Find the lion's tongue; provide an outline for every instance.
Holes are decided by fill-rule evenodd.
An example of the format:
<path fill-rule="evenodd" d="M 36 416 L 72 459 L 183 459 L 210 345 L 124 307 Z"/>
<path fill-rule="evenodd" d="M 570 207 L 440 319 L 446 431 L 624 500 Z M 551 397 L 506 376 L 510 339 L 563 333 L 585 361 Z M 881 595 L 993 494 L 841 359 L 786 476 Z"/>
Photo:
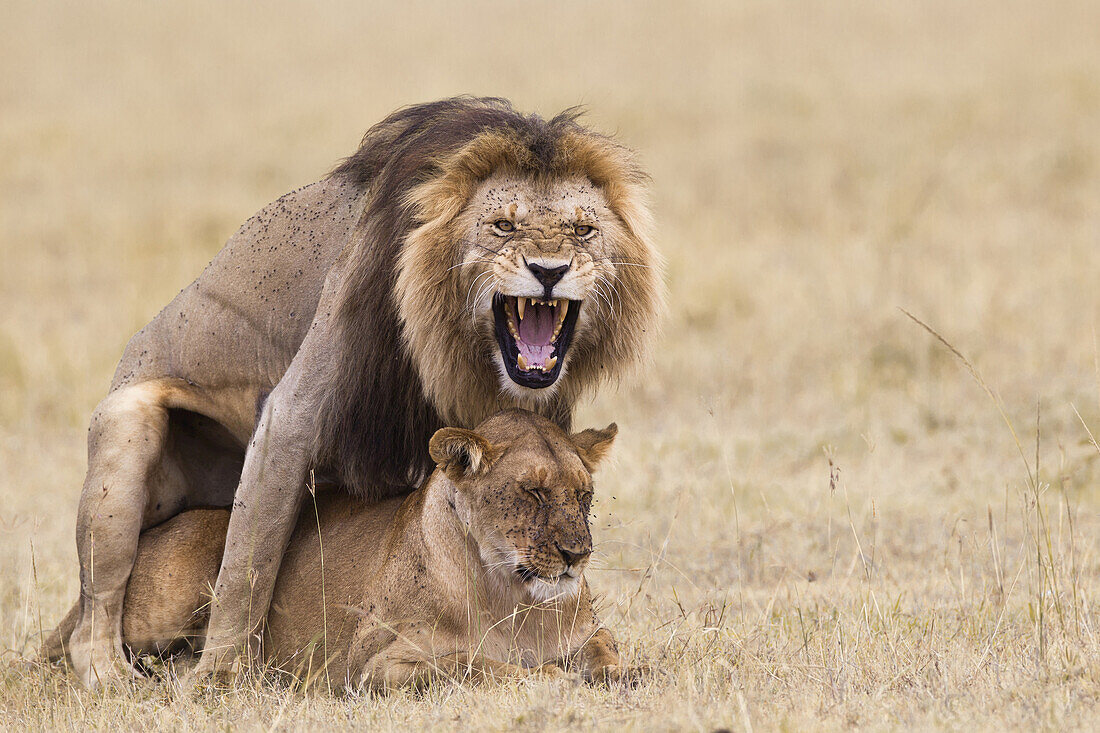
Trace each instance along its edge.
<path fill-rule="evenodd" d="M 517 344 L 520 355 L 524 357 L 528 369 L 537 367 L 541 369 L 552 355 L 553 348 L 551 344 L 555 322 L 555 308 L 551 306 L 532 304 L 525 309 L 524 316 L 518 326 L 519 337 Z"/>

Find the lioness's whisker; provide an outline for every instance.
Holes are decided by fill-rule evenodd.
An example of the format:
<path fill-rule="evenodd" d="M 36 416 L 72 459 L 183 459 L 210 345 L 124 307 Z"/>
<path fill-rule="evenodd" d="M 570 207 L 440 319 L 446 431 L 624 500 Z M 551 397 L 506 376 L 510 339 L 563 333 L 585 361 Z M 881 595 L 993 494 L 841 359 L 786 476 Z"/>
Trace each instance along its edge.
<path fill-rule="evenodd" d="M 485 563 L 485 567 L 490 569 L 500 567 L 508 566 L 512 566 L 522 563 L 517 563 L 509 559 L 502 560 L 490 563 Z"/>

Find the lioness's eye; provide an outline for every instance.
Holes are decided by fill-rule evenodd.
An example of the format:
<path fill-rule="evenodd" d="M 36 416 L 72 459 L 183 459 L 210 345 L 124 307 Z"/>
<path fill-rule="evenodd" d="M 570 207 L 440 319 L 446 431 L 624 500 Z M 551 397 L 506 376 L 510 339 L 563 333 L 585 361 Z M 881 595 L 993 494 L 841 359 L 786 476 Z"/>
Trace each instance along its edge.
<path fill-rule="evenodd" d="M 532 496 L 535 500 L 541 504 L 545 503 L 546 499 L 545 494 L 542 489 L 536 488 L 525 488 L 524 490 L 528 495 Z"/>
<path fill-rule="evenodd" d="M 506 219 L 499 219 L 492 224 L 498 230 L 502 232 L 509 233 L 514 231 L 515 227 L 514 223 Z"/>
<path fill-rule="evenodd" d="M 574 226 L 574 233 L 581 238 L 585 238 L 593 234 L 596 231 L 594 226 L 583 224 L 578 224 Z"/>

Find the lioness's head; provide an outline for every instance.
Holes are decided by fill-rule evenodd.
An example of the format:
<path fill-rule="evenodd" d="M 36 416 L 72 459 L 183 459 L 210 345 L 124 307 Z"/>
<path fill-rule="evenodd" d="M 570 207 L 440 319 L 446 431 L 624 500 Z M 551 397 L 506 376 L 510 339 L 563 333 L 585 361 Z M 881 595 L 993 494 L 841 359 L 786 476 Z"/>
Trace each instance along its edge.
<path fill-rule="evenodd" d="M 423 385 L 448 422 L 473 423 L 485 416 L 485 403 L 537 408 L 561 393 L 569 403 L 604 379 L 615 378 L 641 361 L 663 302 L 662 262 L 649 240 L 650 218 L 643 193 L 646 179 L 631 150 L 578 124 L 573 111 L 548 120 L 519 114 L 499 100 L 458 100 L 439 108 L 421 143 L 435 151 L 402 196 L 411 224 L 396 265 L 397 299 L 405 339 Z"/>
<path fill-rule="evenodd" d="M 454 509 L 473 537 L 485 566 L 503 582 L 518 584 L 537 602 L 574 594 L 593 548 L 588 519 L 593 495 L 592 471 L 608 452 L 618 430 L 614 423 L 602 430 L 586 430 L 571 436 L 549 421 L 526 411 L 510 410 L 490 417 L 474 430 L 444 428 L 436 432 L 430 443 L 430 455 L 454 487 Z"/>

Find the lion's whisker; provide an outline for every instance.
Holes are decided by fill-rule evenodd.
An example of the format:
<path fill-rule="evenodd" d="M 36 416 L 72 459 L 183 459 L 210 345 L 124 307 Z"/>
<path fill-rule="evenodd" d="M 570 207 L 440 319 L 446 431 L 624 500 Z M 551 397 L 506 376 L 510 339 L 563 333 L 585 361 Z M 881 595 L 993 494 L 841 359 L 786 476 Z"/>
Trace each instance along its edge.
<path fill-rule="evenodd" d="M 493 264 L 493 260 L 481 259 L 476 259 L 478 260 L 473 260 L 461 262 L 447 269 L 445 272 L 449 272 L 465 265 L 472 264 L 480 263 Z"/>
<path fill-rule="evenodd" d="M 605 292 L 599 279 L 597 279 L 593 284 L 593 289 L 598 297 L 597 299 L 598 311 L 602 308 L 601 304 L 606 305 L 607 311 L 606 317 L 610 318 L 614 316 L 612 305 L 609 295 Z"/>
<path fill-rule="evenodd" d="M 602 310 L 602 295 L 599 290 L 599 286 L 597 281 L 593 281 L 592 292 L 594 296 L 596 310 L 597 316 Z"/>
<path fill-rule="evenodd" d="M 476 303 L 480 303 L 486 292 L 490 289 L 494 287 L 495 283 L 487 281 L 481 285 L 474 302 Z"/>
<path fill-rule="evenodd" d="M 602 275 L 597 277 L 596 283 L 599 285 L 606 285 L 606 294 L 610 302 L 611 316 L 615 318 L 614 308 L 615 296 L 618 290 Z M 620 307 L 619 314 L 620 316 L 622 312 L 621 307 L 621 297 L 619 300 Z"/>
<path fill-rule="evenodd" d="M 490 291 L 494 288 L 495 284 L 492 280 L 488 280 L 480 286 L 473 301 L 469 306 L 471 313 L 471 319 L 475 316 L 474 308 L 482 301 L 484 294 Z"/>
<path fill-rule="evenodd" d="M 499 252 L 500 251 L 494 250 L 479 243 L 480 242 L 472 241 L 470 243 L 477 247 L 498 256 Z M 509 239 L 505 241 L 511 241 L 511 237 Z"/>
<path fill-rule="evenodd" d="M 593 261 L 603 262 L 607 264 L 618 266 L 627 266 L 640 267 L 648 269 L 653 269 L 651 265 L 641 264 L 643 263 L 625 262 L 614 261 L 607 259 L 597 259 Z"/>
<path fill-rule="evenodd" d="M 493 274 L 492 270 L 486 270 L 474 278 L 471 283 L 466 298 L 466 311 L 472 308 L 470 297 L 471 293 L 474 291 L 474 287 L 481 278 L 487 276 L 492 276 Z"/>

